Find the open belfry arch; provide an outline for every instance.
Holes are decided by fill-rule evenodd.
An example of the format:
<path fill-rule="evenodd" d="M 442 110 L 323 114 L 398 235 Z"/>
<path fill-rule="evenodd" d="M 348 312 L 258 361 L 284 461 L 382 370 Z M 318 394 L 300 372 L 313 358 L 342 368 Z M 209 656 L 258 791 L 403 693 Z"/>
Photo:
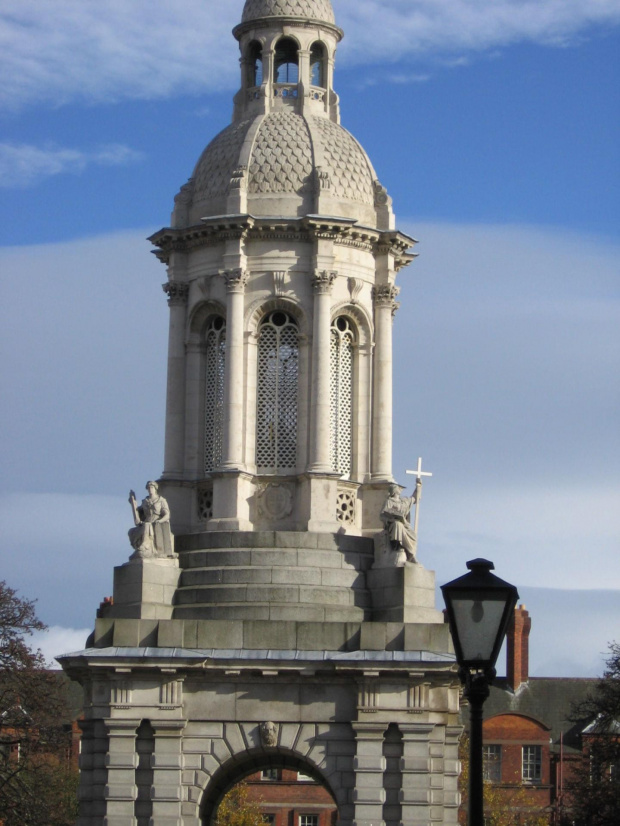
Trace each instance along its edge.
<path fill-rule="evenodd" d="M 390 513 L 401 506 L 392 474 L 392 323 L 398 304 L 397 272 L 412 261 L 413 239 L 396 230 L 390 199 L 360 144 L 340 125 L 339 99 L 333 87 L 335 51 L 344 33 L 336 25 L 330 0 L 246 0 L 241 23 L 233 30 L 241 51 L 241 87 L 235 98 L 232 124 L 212 140 L 177 197 L 170 225 L 151 238 L 169 280 L 164 286 L 170 308 L 165 468 L 141 508 L 132 496 L 136 526 L 130 534 L 135 551 L 127 564 L 114 569 L 114 599 L 101 608 L 87 649 L 62 658 L 63 668 L 85 686 L 79 826 L 209 826 L 223 793 L 244 776 L 270 766 L 296 768 L 319 779 L 334 796 L 341 826 L 457 824 L 459 684 L 447 626 L 435 605 L 434 574 L 415 560 L 415 538 L 408 526 L 390 534 Z M 405 549 L 393 538 L 410 530 Z"/>

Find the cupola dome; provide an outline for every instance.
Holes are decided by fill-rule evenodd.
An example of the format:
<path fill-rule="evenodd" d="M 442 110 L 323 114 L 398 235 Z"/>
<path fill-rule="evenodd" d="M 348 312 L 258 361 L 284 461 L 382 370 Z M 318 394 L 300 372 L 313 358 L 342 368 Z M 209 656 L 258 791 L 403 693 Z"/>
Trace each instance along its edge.
<path fill-rule="evenodd" d="M 335 17 L 330 0 L 246 0 L 242 16 L 242 23 L 254 20 L 272 17 L 291 17 L 318 20 L 335 25 Z"/>

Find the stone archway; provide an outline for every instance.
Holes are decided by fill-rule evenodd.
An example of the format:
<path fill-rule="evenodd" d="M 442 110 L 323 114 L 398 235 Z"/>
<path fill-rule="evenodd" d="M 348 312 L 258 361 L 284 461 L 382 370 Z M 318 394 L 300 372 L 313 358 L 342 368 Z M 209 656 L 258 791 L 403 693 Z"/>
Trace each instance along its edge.
<path fill-rule="evenodd" d="M 205 788 L 200 807 L 200 818 L 202 826 L 212 826 L 219 805 L 227 792 L 240 782 L 252 774 L 270 769 L 290 769 L 308 775 L 318 782 L 330 795 L 336 808 L 340 809 L 338 797 L 342 797 L 343 790 L 332 788 L 328 779 L 319 768 L 309 760 L 289 750 L 276 747 L 268 750 L 259 749 L 249 750 L 242 756 L 233 757 L 214 774 Z"/>

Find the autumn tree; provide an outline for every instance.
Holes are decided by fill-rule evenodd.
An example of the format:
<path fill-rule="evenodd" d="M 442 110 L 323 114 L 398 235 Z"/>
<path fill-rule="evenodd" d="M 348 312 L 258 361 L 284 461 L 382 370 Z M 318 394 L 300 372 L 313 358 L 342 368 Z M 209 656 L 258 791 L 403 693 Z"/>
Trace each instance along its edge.
<path fill-rule="evenodd" d="M 69 717 L 62 683 L 57 674 L 48 670 L 41 651 L 32 651 L 27 639 L 34 631 L 45 630 L 45 625 L 37 618 L 33 602 L 21 598 L 4 582 L 0 582 L 0 822 L 5 826 L 71 826 L 76 816 L 76 772 L 68 766 L 67 737 L 63 724 Z"/>
<path fill-rule="evenodd" d="M 260 801 L 251 800 L 247 783 L 241 781 L 226 793 L 218 808 L 216 818 L 216 826 L 264 826 L 265 821 L 260 806 Z"/>
<path fill-rule="evenodd" d="M 620 644 L 612 642 L 604 674 L 586 699 L 573 707 L 571 719 L 582 728 L 584 752 L 581 764 L 570 780 L 567 787 L 570 803 L 570 821 L 584 826 L 618 826 L 620 822 Z"/>

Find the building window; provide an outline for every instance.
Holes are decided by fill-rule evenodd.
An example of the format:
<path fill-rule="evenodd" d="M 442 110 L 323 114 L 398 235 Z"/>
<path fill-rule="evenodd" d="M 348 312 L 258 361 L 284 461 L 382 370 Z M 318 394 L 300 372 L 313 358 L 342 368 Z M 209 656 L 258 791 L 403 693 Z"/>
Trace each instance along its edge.
<path fill-rule="evenodd" d="M 485 781 L 496 783 L 501 782 L 501 745 L 485 745 L 483 748 L 483 777 Z"/>
<path fill-rule="evenodd" d="M 319 826 L 319 818 L 318 814 L 299 814 L 298 826 Z"/>
<path fill-rule="evenodd" d="M 204 470 L 208 473 L 214 470 L 221 464 L 222 454 L 224 397 L 226 334 L 225 320 L 221 317 L 216 316 L 208 323 L 205 339 L 205 360 L 206 364 L 205 387 L 205 453 Z"/>
<path fill-rule="evenodd" d="M 256 462 L 259 473 L 275 474 L 295 470 L 297 461 L 297 409 L 299 352 L 297 323 L 293 317 L 283 311 L 274 311 L 265 318 L 259 328 L 257 406 L 257 433 Z"/>
<path fill-rule="evenodd" d="M 323 45 L 319 43 L 315 43 L 311 48 L 310 59 L 310 65 L 311 85 L 324 88 L 326 87 L 325 54 L 325 50 Z"/>
<path fill-rule="evenodd" d="M 522 752 L 522 777 L 524 782 L 533 783 L 540 783 L 542 778 L 542 746 L 524 746 Z"/>
<path fill-rule="evenodd" d="M 274 826 L 276 818 L 275 814 L 271 813 L 263 813 L 262 815 L 263 823 L 267 826 Z"/>
<path fill-rule="evenodd" d="M 261 772 L 261 780 L 272 781 L 278 781 L 280 778 L 280 774 L 279 769 L 270 767 L 266 769 Z"/>
<path fill-rule="evenodd" d="M 262 85 L 263 77 L 262 46 L 257 41 L 253 41 L 250 45 L 248 51 L 248 85 L 250 88 L 257 87 Z"/>
<path fill-rule="evenodd" d="M 331 327 L 330 376 L 330 452 L 331 467 L 343 477 L 349 478 L 351 474 L 352 460 L 353 369 L 354 337 L 353 330 L 347 317 L 342 316 L 335 319 Z"/>
<path fill-rule="evenodd" d="M 297 776 L 297 781 L 300 782 L 314 782 L 314 778 L 311 776 L 307 774 L 298 771 Z"/>
<path fill-rule="evenodd" d="M 297 84 L 299 79 L 298 56 L 298 47 L 296 42 L 290 38 L 283 38 L 278 41 L 275 52 L 275 58 L 274 67 L 275 75 L 274 79 L 275 83 L 293 84 Z"/>

